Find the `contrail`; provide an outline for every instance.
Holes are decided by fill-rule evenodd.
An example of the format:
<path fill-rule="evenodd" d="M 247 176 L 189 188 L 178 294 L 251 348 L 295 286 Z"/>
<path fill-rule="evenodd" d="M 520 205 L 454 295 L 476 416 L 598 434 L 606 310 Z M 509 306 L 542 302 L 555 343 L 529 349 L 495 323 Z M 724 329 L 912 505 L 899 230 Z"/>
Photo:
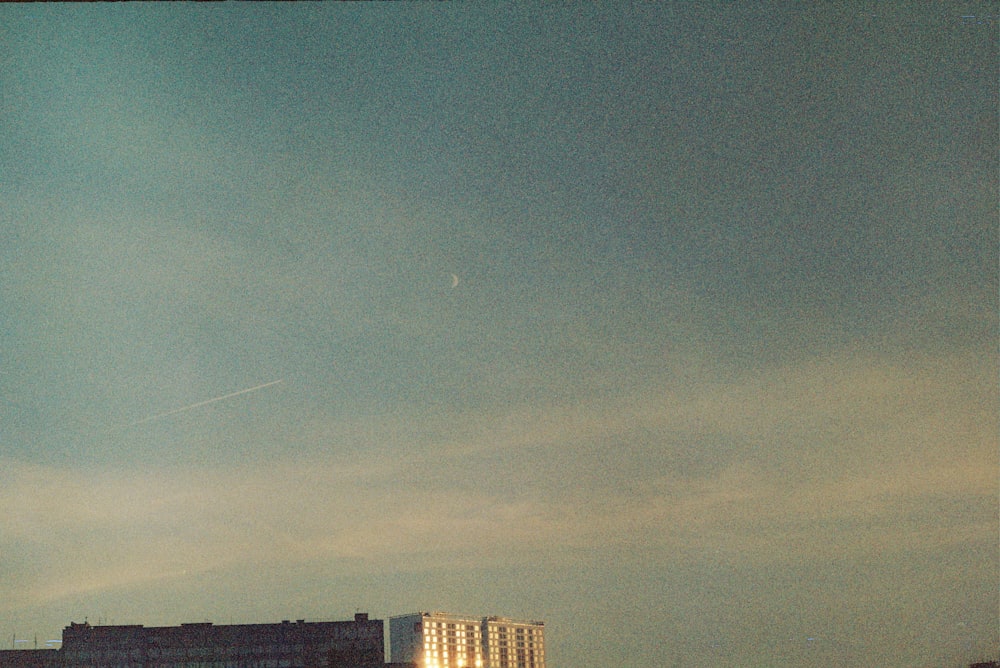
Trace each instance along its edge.
<path fill-rule="evenodd" d="M 249 393 L 269 387 L 283 382 L 283 379 L 270 382 L 238 391 L 196 403 L 178 408 L 162 413 L 144 418 L 128 425 L 130 427 L 153 421 L 159 419 L 184 411 L 207 405 L 233 397 Z"/>

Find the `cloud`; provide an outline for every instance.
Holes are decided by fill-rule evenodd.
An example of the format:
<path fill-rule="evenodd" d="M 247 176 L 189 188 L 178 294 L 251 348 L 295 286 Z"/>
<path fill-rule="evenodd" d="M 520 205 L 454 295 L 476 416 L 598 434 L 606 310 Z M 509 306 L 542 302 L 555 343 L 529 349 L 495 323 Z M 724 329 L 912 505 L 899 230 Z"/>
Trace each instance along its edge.
<path fill-rule="evenodd" d="M 327 440 L 330 447 L 260 465 L 159 469 L 46 466 L 4 460 L 0 506 L 10 510 L 0 522 L 7 553 L 19 554 L 5 596 L 13 602 L 56 600 L 67 595 L 277 562 L 308 564 L 335 558 L 381 570 L 403 562 L 411 569 L 446 563 L 468 567 L 533 556 L 555 565 L 564 553 L 589 546 L 693 555 L 736 550 L 747 563 L 800 563 L 815 559 L 885 558 L 915 550 L 932 552 L 973 545 L 996 533 L 995 489 L 997 412 L 990 394 L 991 369 L 973 354 L 904 360 L 862 360 L 848 354 L 778 368 L 680 395 L 663 388 L 605 403 L 428 418 L 401 416 L 364 423 L 321 418 L 295 438 Z"/>

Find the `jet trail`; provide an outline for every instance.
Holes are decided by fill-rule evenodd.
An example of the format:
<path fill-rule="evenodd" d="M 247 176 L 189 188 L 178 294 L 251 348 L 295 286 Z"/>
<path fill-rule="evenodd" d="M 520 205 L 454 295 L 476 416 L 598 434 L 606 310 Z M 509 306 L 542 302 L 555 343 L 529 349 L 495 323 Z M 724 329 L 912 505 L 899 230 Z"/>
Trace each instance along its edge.
<path fill-rule="evenodd" d="M 144 418 L 128 425 L 130 427 L 139 425 L 159 419 L 181 412 L 207 405 L 233 397 L 249 393 L 269 387 L 283 382 L 283 379 L 277 380 L 210 399 Z"/>

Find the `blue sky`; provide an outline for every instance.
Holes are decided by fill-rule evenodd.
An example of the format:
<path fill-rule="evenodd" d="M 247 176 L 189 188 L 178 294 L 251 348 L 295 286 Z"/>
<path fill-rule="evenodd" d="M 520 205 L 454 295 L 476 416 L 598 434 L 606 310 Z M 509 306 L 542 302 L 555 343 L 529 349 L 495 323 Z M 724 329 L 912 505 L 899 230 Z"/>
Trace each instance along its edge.
<path fill-rule="evenodd" d="M 545 619 L 551 665 L 960 665 L 998 653 L 997 369 L 997 23 L 964 20 L 976 7 L 795 8 L 779 5 L 171 4 L 3 7 L 0 11 L 0 571 L 0 631 L 54 639 L 70 621 L 159 624 L 349 618 L 357 608 L 382 617 L 427 609 Z"/>

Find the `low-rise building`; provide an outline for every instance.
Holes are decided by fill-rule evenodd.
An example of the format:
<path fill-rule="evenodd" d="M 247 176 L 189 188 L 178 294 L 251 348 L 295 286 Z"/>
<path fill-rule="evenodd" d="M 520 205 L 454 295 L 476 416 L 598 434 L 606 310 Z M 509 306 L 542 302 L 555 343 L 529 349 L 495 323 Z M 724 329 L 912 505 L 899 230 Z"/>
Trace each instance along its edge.
<path fill-rule="evenodd" d="M 109 626 L 71 623 L 64 631 L 60 650 L 16 650 L 4 652 L 0 659 L 0 668 L 193 668 L 359 668 L 385 668 L 383 620 L 369 620 L 367 614 L 357 614 L 353 621 L 325 622 L 287 621 L 271 624 L 215 625 L 209 622 L 186 624 L 174 627 L 146 627 L 141 625 Z"/>
<path fill-rule="evenodd" d="M 0 668 L 58 668 L 59 652 L 55 649 L 12 649 L 8 650 L 0 650 Z"/>

